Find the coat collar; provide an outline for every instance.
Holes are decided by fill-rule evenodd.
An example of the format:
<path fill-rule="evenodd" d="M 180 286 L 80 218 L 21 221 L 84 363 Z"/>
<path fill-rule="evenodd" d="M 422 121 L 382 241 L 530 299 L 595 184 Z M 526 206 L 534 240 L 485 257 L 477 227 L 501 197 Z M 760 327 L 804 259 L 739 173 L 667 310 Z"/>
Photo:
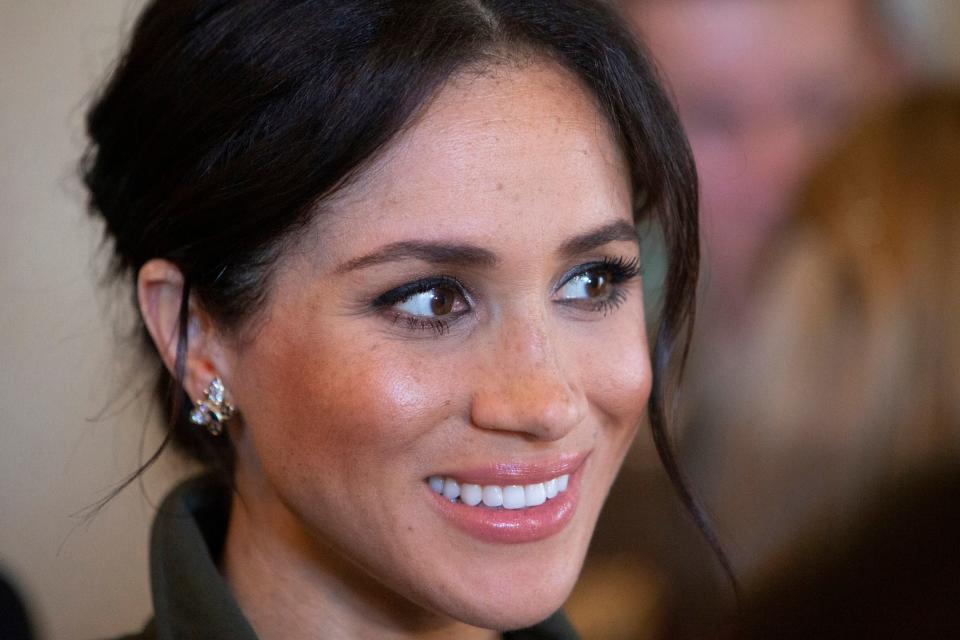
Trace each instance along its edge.
<path fill-rule="evenodd" d="M 166 498 L 159 510 L 152 529 L 150 554 L 151 580 L 155 617 L 155 628 L 157 640 L 176 640 L 184 638 L 229 638 L 237 640 L 256 640 L 256 635 L 240 609 L 219 572 L 215 561 L 221 555 L 230 509 L 230 491 L 211 476 L 204 476 L 182 483 Z"/>

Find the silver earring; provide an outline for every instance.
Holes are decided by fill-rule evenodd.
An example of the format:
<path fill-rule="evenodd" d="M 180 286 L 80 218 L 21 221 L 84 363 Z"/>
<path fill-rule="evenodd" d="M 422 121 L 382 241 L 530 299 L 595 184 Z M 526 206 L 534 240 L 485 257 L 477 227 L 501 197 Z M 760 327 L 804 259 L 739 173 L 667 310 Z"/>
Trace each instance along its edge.
<path fill-rule="evenodd" d="M 221 378 L 214 378 L 204 391 L 204 400 L 194 401 L 194 407 L 190 415 L 191 422 L 200 426 L 205 426 L 210 435 L 217 436 L 223 432 L 223 423 L 231 418 L 234 413 L 234 408 L 226 400 L 225 389 Z"/>

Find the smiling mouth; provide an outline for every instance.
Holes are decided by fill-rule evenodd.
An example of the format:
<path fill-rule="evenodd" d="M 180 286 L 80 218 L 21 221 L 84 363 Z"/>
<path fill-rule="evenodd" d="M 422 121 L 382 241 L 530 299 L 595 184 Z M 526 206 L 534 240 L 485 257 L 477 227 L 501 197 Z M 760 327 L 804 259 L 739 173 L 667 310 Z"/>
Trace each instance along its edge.
<path fill-rule="evenodd" d="M 579 501 L 584 462 L 591 452 L 583 451 L 535 461 L 513 461 L 496 463 L 471 469 L 447 470 L 424 478 L 424 490 L 443 519 L 476 539 L 491 543 L 528 543 L 546 539 L 560 532 L 572 521 Z"/>
<path fill-rule="evenodd" d="M 474 507 L 515 510 L 542 505 L 567 491 L 570 474 L 566 473 L 542 482 L 523 485 L 483 485 L 468 483 L 460 483 L 453 478 L 438 476 L 430 476 L 427 481 L 432 491 L 452 502 Z"/>

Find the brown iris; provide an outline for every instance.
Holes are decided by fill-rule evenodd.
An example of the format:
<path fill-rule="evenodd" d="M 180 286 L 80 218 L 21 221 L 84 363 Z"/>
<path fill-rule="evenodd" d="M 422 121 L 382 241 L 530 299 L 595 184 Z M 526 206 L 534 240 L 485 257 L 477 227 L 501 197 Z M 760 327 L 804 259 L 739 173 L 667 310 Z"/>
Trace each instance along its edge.
<path fill-rule="evenodd" d="M 588 298 L 594 298 L 607 297 L 610 295 L 611 283 L 610 274 L 605 271 L 597 271 L 589 273 L 585 288 Z"/>
<path fill-rule="evenodd" d="M 448 287 L 437 287 L 433 289 L 433 294 L 430 302 L 431 312 L 437 316 L 443 316 L 451 313 L 456 299 L 457 293 L 452 289 Z"/>

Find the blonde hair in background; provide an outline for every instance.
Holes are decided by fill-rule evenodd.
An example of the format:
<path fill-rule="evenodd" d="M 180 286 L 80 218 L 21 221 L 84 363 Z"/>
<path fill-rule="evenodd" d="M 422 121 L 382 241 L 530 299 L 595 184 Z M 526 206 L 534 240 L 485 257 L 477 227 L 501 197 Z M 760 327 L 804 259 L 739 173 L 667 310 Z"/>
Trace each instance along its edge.
<path fill-rule="evenodd" d="M 960 448 L 960 91 L 933 90 L 917 95 L 869 120 L 852 132 L 814 172 L 801 193 L 789 224 L 766 253 L 757 277 L 756 319 L 727 377 L 710 385 L 711 424 L 722 428 L 723 469 L 714 478 L 715 509 L 740 555 L 747 578 L 776 554 L 787 551 L 796 534 L 812 525 L 841 526 L 855 515 L 857 505 L 879 484 L 956 454 Z"/>
<path fill-rule="evenodd" d="M 760 365 L 751 396 L 770 422 L 791 420 L 799 438 L 824 437 L 824 445 L 837 442 L 876 452 L 878 462 L 908 466 L 960 445 L 960 201 L 960 92 L 942 91 L 919 94 L 865 124 L 848 138 L 810 179 L 782 243 L 771 251 L 764 270 L 767 299 L 763 332 L 769 335 L 765 359 L 781 350 L 778 366 L 787 366 L 783 375 L 765 376 Z"/>

